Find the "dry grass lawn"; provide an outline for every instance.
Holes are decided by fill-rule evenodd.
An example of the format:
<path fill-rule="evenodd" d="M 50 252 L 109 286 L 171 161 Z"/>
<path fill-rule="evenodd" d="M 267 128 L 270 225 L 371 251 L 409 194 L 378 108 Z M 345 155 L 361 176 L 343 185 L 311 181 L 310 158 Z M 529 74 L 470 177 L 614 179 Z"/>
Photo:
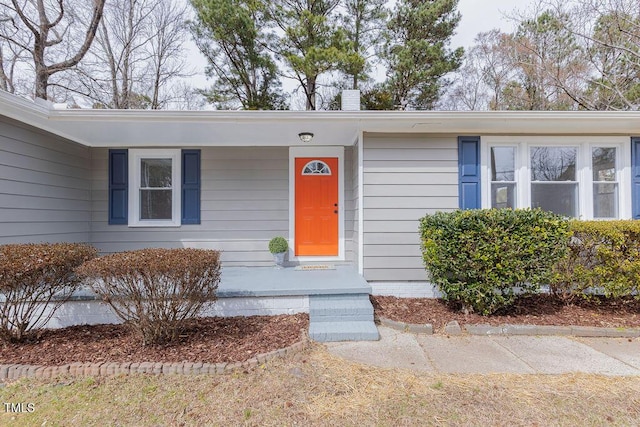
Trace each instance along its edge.
<path fill-rule="evenodd" d="M 341 426 L 401 426 L 405 425 L 462 426 L 537 426 L 567 425 L 571 426 L 640 425 L 640 377 L 615 378 L 591 375 L 463 375 L 419 374 L 407 371 L 381 369 L 352 363 L 331 355 L 319 344 L 309 350 L 284 360 L 275 360 L 256 370 L 219 376 L 161 376 L 141 375 L 104 378 L 61 379 L 47 382 L 23 379 L 0 388 L 0 426 L 131 425 L 140 426 L 179 425 L 262 426 L 266 425 Z M 33 403 L 33 413 L 6 413 L 4 403 Z"/>

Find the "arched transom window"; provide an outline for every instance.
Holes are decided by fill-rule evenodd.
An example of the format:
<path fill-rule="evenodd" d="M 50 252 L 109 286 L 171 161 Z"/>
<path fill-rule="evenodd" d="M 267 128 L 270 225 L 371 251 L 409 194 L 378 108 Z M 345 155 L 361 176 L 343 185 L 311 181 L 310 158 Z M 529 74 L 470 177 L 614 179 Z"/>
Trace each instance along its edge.
<path fill-rule="evenodd" d="M 312 160 L 306 164 L 302 170 L 302 175 L 331 175 L 331 170 L 327 164 L 319 160 Z"/>

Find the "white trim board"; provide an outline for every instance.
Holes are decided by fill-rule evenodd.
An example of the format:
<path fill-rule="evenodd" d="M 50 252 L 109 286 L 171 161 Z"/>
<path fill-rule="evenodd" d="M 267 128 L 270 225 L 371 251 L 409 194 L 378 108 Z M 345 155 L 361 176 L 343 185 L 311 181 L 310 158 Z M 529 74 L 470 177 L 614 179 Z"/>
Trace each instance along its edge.
<path fill-rule="evenodd" d="M 358 163 L 358 172 L 357 176 L 358 182 L 358 257 L 357 261 L 358 265 L 358 272 L 360 275 L 364 275 L 364 158 L 364 134 L 361 130 L 358 135 L 357 147 Z"/>
<path fill-rule="evenodd" d="M 342 261 L 345 260 L 345 218 L 344 205 L 345 201 L 344 194 L 345 191 L 344 186 L 345 172 L 344 163 L 344 146 L 307 146 L 303 147 L 289 147 L 289 244 L 290 248 L 289 257 L 290 261 L 307 262 Z M 338 252 L 338 256 L 309 256 L 299 257 L 294 255 L 295 241 L 295 157 L 334 157 L 338 158 Z"/>

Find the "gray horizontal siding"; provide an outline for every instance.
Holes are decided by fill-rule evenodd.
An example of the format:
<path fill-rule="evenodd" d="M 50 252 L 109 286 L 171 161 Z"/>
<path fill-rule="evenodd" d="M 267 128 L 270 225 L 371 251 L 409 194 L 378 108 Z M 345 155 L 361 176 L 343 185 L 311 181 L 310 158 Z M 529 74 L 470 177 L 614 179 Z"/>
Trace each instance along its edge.
<path fill-rule="evenodd" d="M 125 225 L 109 225 L 107 220 L 108 200 L 108 149 L 93 149 L 92 211 L 92 243 L 102 252 L 106 253 L 155 247 L 173 248 L 184 247 L 196 247 L 222 250 L 222 262 L 227 266 L 237 265 L 260 266 L 274 264 L 267 248 L 269 239 L 278 235 L 288 237 L 288 151 L 287 147 L 267 148 L 240 148 L 209 147 L 201 149 L 201 224 L 177 227 L 159 228 L 129 227 Z"/>
<path fill-rule="evenodd" d="M 419 220 L 425 214 L 456 209 L 458 205 L 457 140 L 456 136 L 365 134 L 363 160 L 364 173 L 363 192 L 364 222 L 363 226 L 364 270 L 365 279 L 373 281 L 416 281 L 425 280 L 426 275 L 421 256 L 418 230 Z"/>
<path fill-rule="evenodd" d="M 352 167 L 351 166 L 354 160 L 354 149 L 351 147 L 345 147 L 344 156 L 344 202 L 344 218 L 345 222 L 344 227 L 345 249 L 345 259 L 349 262 L 353 262 L 357 259 L 354 251 L 353 238 L 355 224 L 354 223 L 356 213 L 354 199 L 354 182 L 356 175 L 354 176 Z"/>
<path fill-rule="evenodd" d="M 78 144 L 2 117 L 0 121 L 0 243 L 41 242 L 56 242 L 60 241 L 85 242 L 90 240 L 91 193 L 90 170 L 91 163 L 90 150 Z"/>
<path fill-rule="evenodd" d="M 222 250 L 222 262 L 228 266 L 272 266 L 273 261 L 267 247 L 269 239 L 278 235 L 288 238 L 289 222 L 289 156 L 287 147 L 254 148 L 250 147 L 207 147 L 201 149 L 201 224 L 162 228 L 129 227 L 125 225 L 109 225 L 107 220 L 108 202 L 108 149 L 92 149 L 92 213 L 91 218 L 92 242 L 101 252 L 108 253 L 152 247 L 196 247 Z M 349 237 L 345 245 L 347 260 L 353 260 L 353 244 L 351 237 L 353 230 L 353 199 L 345 204 L 345 231 Z M 345 172 L 345 198 L 352 198 L 351 173 Z"/>
<path fill-rule="evenodd" d="M 458 205 L 457 186 L 456 189 L 456 195 L 443 196 L 417 195 L 410 197 L 404 197 L 389 195 L 376 197 L 372 196 L 364 197 L 363 203 L 365 211 L 372 208 L 381 209 L 418 209 L 447 210 L 456 209 Z"/>

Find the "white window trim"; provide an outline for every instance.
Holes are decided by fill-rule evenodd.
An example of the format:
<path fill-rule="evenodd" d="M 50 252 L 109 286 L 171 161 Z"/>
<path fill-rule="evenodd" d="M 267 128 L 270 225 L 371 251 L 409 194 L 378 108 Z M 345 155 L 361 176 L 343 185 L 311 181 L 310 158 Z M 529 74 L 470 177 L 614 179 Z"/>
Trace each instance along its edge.
<path fill-rule="evenodd" d="M 578 219 L 593 220 L 593 184 L 591 163 L 592 149 L 596 147 L 617 147 L 617 156 L 616 160 L 618 191 L 618 219 L 630 219 L 632 210 L 631 199 L 631 160 L 630 137 L 594 136 L 483 136 L 481 142 L 482 208 L 491 208 L 490 153 L 490 148 L 497 146 L 509 146 L 516 147 L 516 208 L 526 208 L 531 206 L 530 147 L 539 146 L 546 146 L 555 147 L 562 146 L 578 148 L 577 169 L 576 177 L 578 182 Z"/>
<path fill-rule="evenodd" d="M 129 149 L 129 176 L 128 207 L 129 227 L 176 227 L 181 226 L 181 150 L 177 149 Z M 139 193 L 140 183 L 140 161 L 145 158 L 170 158 L 172 161 L 172 220 L 143 220 L 139 219 L 140 206 L 140 197 Z"/>
<path fill-rule="evenodd" d="M 289 261 L 307 262 L 345 261 L 345 241 L 344 182 L 345 178 L 344 171 L 344 146 L 326 146 L 306 147 L 298 146 L 289 148 L 289 248 L 290 246 Z M 301 157 L 331 157 L 338 158 L 338 247 L 338 256 L 299 256 L 295 255 L 295 183 L 296 179 L 295 164 L 295 159 Z"/>

